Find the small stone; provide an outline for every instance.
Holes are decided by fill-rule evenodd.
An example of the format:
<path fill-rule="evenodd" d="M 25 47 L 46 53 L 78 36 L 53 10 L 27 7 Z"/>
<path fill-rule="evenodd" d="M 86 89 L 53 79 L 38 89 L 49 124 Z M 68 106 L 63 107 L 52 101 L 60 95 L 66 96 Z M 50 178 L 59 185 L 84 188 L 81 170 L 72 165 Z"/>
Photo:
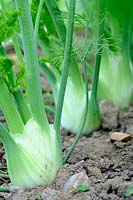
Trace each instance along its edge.
<path fill-rule="evenodd" d="M 69 192 L 71 192 L 77 189 L 75 188 L 80 185 L 90 186 L 89 185 L 89 179 L 85 172 L 82 172 L 78 173 L 72 176 L 68 179 L 64 185 L 63 190 Z"/>
<path fill-rule="evenodd" d="M 118 132 L 113 132 L 111 135 L 110 139 L 113 141 L 127 142 L 131 140 L 133 138 L 130 134 L 126 133 Z"/>

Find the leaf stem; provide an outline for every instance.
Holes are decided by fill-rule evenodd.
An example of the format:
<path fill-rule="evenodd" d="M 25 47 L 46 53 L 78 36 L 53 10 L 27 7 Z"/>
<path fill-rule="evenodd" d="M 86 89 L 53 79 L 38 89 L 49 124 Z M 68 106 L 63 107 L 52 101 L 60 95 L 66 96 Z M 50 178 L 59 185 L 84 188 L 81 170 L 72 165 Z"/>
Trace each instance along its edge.
<path fill-rule="evenodd" d="M 76 135 L 73 143 L 67 153 L 63 161 L 63 164 L 65 164 L 69 158 L 73 151 L 81 136 L 85 125 L 88 112 L 88 84 L 87 69 L 85 60 L 83 64 L 84 68 L 84 74 L 86 90 L 86 101 L 84 115 L 80 130 L 79 131 L 77 135 Z"/>
<path fill-rule="evenodd" d="M 98 39 L 97 48 L 97 52 L 95 60 L 93 75 L 92 84 L 92 89 L 91 96 L 94 96 L 96 100 L 97 98 L 97 93 L 98 83 L 99 75 L 100 67 L 102 52 L 103 46 L 104 30 L 105 15 L 105 11 L 104 8 L 100 8 L 99 21 L 99 28 Z"/>
<path fill-rule="evenodd" d="M 62 145 L 61 139 L 60 128 L 61 116 L 63 104 L 65 91 L 67 82 L 67 79 L 69 71 L 70 61 L 72 48 L 73 30 L 74 21 L 75 7 L 76 0 L 70 0 L 69 5 L 68 21 L 67 28 L 66 41 L 64 55 L 64 62 L 62 70 L 62 74 L 60 86 L 57 101 L 57 105 L 55 114 L 55 118 L 54 125 L 56 132 L 58 140 L 60 152 L 61 155 Z"/>
<path fill-rule="evenodd" d="M 67 153 L 63 161 L 63 164 L 65 164 L 69 158 L 73 151 L 81 136 L 85 125 L 88 112 L 88 80 L 87 73 L 86 58 L 86 54 L 83 59 L 83 68 L 84 72 L 85 86 L 86 97 L 85 106 L 83 121 L 82 120 L 81 128 L 80 128 L 78 133 L 75 138 L 73 143 Z M 85 50 L 83 51 L 86 51 L 87 40 L 88 30 L 88 25 L 85 32 Z"/>
<path fill-rule="evenodd" d="M 41 13 L 44 1 L 45 0 L 40 0 L 38 9 L 35 23 L 35 36 L 36 42 L 38 39 L 38 35 L 39 25 Z"/>
<path fill-rule="evenodd" d="M 15 50 L 18 60 L 20 66 L 23 67 L 24 67 L 24 62 L 21 50 L 20 51 L 20 47 L 19 42 L 18 42 L 16 33 L 15 33 L 12 35 L 12 39 Z"/>
<path fill-rule="evenodd" d="M 26 0 L 16 0 L 16 6 L 19 10 L 19 7 L 22 11 L 21 16 L 19 16 L 19 20 L 22 37 L 22 41 L 24 50 L 24 56 L 26 65 L 27 79 L 27 91 L 28 99 L 30 107 L 33 117 L 38 123 L 41 127 L 45 129 L 46 132 L 49 132 L 49 126 L 46 114 L 43 108 L 43 104 L 41 86 L 40 82 L 39 65 L 37 53 L 37 48 L 35 38 L 32 21 L 30 10 L 29 2 Z"/>
<path fill-rule="evenodd" d="M 18 111 L 14 102 L 13 103 L 13 99 L 10 94 L 7 86 L 6 85 L 6 84 L 2 78 L 0 76 L 0 91 L 1 89 L 0 96 L 0 106 L 5 117 L 11 133 L 13 134 L 22 133 L 24 129 L 24 125 Z"/>

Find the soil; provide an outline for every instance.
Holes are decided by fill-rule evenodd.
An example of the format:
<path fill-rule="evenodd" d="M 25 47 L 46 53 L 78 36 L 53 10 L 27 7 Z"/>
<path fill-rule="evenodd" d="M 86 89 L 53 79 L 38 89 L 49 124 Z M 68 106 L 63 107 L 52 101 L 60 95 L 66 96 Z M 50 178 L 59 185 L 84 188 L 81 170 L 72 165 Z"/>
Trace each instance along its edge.
<path fill-rule="evenodd" d="M 103 102 L 100 104 L 102 116 L 102 121 L 100 129 L 88 137 L 82 137 L 78 143 L 70 158 L 63 168 L 59 170 L 59 171 L 54 183 L 47 188 L 43 187 L 39 187 L 35 189 L 30 189 L 24 190 L 14 189 L 9 193 L 0 193 L 0 200 L 4 199 L 7 200 L 50 200 L 96 200 L 133 200 L 133 196 L 128 197 L 124 197 L 124 194 L 128 187 L 133 186 L 133 140 L 125 142 L 113 142 L 109 139 L 112 132 L 117 131 L 125 132 L 133 134 L 132 124 L 133 126 L 133 105 L 128 109 L 123 110 L 119 111 L 111 102 Z M 71 189 L 72 185 L 70 177 L 79 174 L 81 171 L 83 186 L 87 176 L 87 183 L 89 187 L 89 190 L 84 192 Z M 63 151 L 64 156 L 73 141 L 74 137 L 69 133 L 63 131 Z M 5 163 L 4 156 L 3 147 L 1 146 L 0 151 L 1 161 L 3 165 Z M 1 181 L 1 185 L 11 185 L 6 183 L 2 184 L 2 179 Z"/>

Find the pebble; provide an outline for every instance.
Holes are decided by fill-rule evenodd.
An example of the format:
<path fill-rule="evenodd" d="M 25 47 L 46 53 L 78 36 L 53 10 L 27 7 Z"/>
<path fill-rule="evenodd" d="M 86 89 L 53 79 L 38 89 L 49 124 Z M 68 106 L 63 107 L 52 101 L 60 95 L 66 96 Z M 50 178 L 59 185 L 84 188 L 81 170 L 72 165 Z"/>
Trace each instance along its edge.
<path fill-rule="evenodd" d="M 111 141 L 115 141 L 126 142 L 130 141 L 133 137 L 129 134 L 127 133 L 117 132 L 113 132 L 110 137 Z"/>
<path fill-rule="evenodd" d="M 75 190 L 77 186 L 82 185 L 90 186 L 89 185 L 89 179 L 86 173 L 85 172 L 82 172 L 78 173 L 72 176 L 68 179 L 64 185 L 63 190 L 69 192 L 74 191 Z"/>

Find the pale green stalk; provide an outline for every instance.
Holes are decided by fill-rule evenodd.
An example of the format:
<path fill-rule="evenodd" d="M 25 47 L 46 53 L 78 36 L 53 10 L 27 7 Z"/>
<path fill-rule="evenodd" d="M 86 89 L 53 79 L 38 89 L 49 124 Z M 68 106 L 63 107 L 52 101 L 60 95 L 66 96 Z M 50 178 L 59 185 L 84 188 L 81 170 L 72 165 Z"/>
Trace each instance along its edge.
<path fill-rule="evenodd" d="M 24 65 L 24 62 L 21 50 L 20 51 L 20 46 L 18 41 L 16 33 L 15 32 L 12 36 L 12 39 L 15 50 L 18 60 L 20 66 L 23 67 L 24 67 L 25 63 Z"/>
<path fill-rule="evenodd" d="M 57 136 L 56 136 L 60 142 L 60 155 L 61 153 L 62 146 L 61 139 L 60 128 L 61 117 L 61 113 L 63 105 L 64 98 L 65 92 L 67 81 L 67 79 L 69 71 L 71 56 L 72 47 L 73 31 L 74 20 L 75 8 L 75 0 L 70 0 L 69 5 L 68 21 L 67 28 L 66 41 L 64 55 L 64 61 L 62 70 L 62 74 L 60 86 L 58 95 L 56 109 L 55 116 L 55 120 L 54 125 L 56 132 Z"/>
<path fill-rule="evenodd" d="M 29 112 L 29 107 L 27 105 L 26 100 L 23 95 L 22 91 L 19 89 L 17 89 L 17 90 L 13 92 L 13 94 L 17 104 L 19 112 L 23 120 L 24 124 L 30 119 L 31 115 L 30 110 Z M 22 66 L 22 68 L 25 66 L 21 50 L 20 49 L 19 42 L 18 42 L 16 33 L 15 32 L 12 36 L 12 39 L 15 50 L 18 60 L 20 66 L 20 70 Z M 14 75 L 15 77 L 15 74 Z"/>
<path fill-rule="evenodd" d="M 39 24 L 41 13 L 43 6 L 44 0 L 40 0 L 38 9 L 35 23 L 35 38 L 37 42 L 38 36 Z"/>
<path fill-rule="evenodd" d="M 54 98 L 55 99 L 57 99 L 57 95 L 58 91 L 57 85 L 56 78 L 50 69 L 44 64 L 40 64 L 41 67 L 44 72 L 44 73 L 50 84 L 53 92 Z M 39 24 L 41 13 L 43 6 L 44 0 L 40 0 L 38 9 L 35 23 L 35 37 L 36 41 L 38 40 L 38 36 Z M 52 47 L 51 47 L 49 39 L 47 37 L 47 42 L 45 41 L 39 40 L 39 43 L 42 49 L 42 50 L 46 53 L 44 54 L 48 56 L 52 54 L 50 52 Z"/>
<path fill-rule="evenodd" d="M 101 9 L 100 7 L 99 20 L 99 24 L 100 22 L 99 29 L 98 38 L 97 47 L 97 51 L 94 67 L 93 75 L 92 84 L 92 88 L 91 97 L 93 96 L 96 100 L 97 98 L 97 90 L 98 84 L 99 74 L 101 59 L 102 52 L 103 46 L 104 30 L 105 14 L 104 16 L 105 10 L 106 9 L 102 7 Z"/>
<path fill-rule="evenodd" d="M 0 95 L 0 106 L 2 110 L 5 117 L 6 117 L 7 123 L 9 127 L 11 133 L 13 134 L 22 133 L 24 129 L 24 125 L 21 118 L 19 113 L 14 102 L 13 101 L 13 96 L 12 98 L 7 87 L 3 79 L 0 76 L 0 86 L 1 90 Z"/>
<path fill-rule="evenodd" d="M 86 62 L 86 58 L 87 54 L 86 53 L 83 59 L 83 66 L 84 74 L 85 84 L 86 98 L 85 107 L 83 120 L 80 128 L 77 135 L 76 136 L 73 143 L 67 153 L 63 161 L 63 164 L 65 164 L 69 158 L 75 147 L 79 140 L 81 136 L 86 122 L 88 111 L 88 82 L 87 71 Z M 84 52 L 86 52 L 87 44 L 88 28 L 87 26 L 85 33 L 85 45 Z"/>
<path fill-rule="evenodd" d="M 71 155 L 73 151 L 81 136 L 86 122 L 88 111 L 88 84 L 87 69 L 85 59 L 83 63 L 84 69 L 84 74 L 85 82 L 86 96 L 86 100 L 85 104 L 86 102 L 85 108 L 83 120 L 81 126 L 81 128 L 80 128 L 78 133 L 75 137 L 74 141 L 71 146 L 66 155 L 65 156 L 64 161 L 63 159 L 63 164 L 65 164 Z"/>
<path fill-rule="evenodd" d="M 22 9 L 22 12 L 20 17 L 19 18 L 20 27 L 22 36 L 22 40 L 24 51 L 24 56 L 26 65 L 27 79 L 27 84 L 28 86 L 27 91 L 28 101 L 33 117 L 43 129 L 45 129 L 46 132 L 49 132 L 49 127 L 47 118 L 43 108 L 42 94 L 41 89 L 40 81 L 39 66 L 37 52 L 37 48 L 35 38 L 32 21 L 31 17 L 29 4 L 27 0 L 16 0 L 16 5 L 18 9 Z"/>

